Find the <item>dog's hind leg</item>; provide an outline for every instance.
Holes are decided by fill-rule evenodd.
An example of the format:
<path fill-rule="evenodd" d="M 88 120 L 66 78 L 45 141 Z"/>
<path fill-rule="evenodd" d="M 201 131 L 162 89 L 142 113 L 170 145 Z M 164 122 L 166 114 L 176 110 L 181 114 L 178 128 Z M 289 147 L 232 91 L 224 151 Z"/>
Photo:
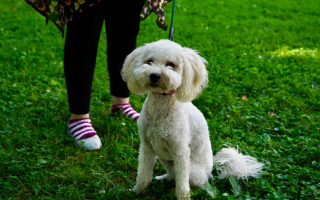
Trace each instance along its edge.
<path fill-rule="evenodd" d="M 165 179 L 170 180 L 174 179 L 174 162 L 170 160 L 166 160 L 158 158 L 157 158 L 163 166 L 165 169 L 167 173 L 167 174 L 162 175 L 160 176 L 156 176 L 155 179 L 157 180 L 161 180 Z"/>
<path fill-rule="evenodd" d="M 210 178 L 212 178 L 211 172 L 212 170 L 212 166 L 210 169 L 210 166 L 206 167 L 205 164 L 193 163 L 191 163 L 190 166 L 190 175 L 189 179 L 190 187 L 193 189 L 204 189 L 204 187 L 205 183 L 209 181 Z"/>

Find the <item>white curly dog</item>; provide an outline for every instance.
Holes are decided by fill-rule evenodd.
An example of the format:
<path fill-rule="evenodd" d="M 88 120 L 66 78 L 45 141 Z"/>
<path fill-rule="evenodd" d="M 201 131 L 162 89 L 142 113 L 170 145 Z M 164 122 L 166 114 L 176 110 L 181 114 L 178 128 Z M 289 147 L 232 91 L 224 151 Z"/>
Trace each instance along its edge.
<path fill-rule="evenodd" d="M 167 40 L 161 40 L 156 42 L 147 44 L 134 50 L 126 59 L 122 70 L 122 74 L 131 92 L 137 94 L 144 94 L 149 91 L 148 96 L 143 106 L 138 123 L 139 134 L 141 142 L 139 152 L 139 161 L 137 181 L 134 191 L 140 194 L 151 183 L 154 165 L 157 159 L 161 162 L 167 173 L 167 174 L 155 177 L 157 180 L 168 179 L 168 180 L 175 179 L 176 185 L 176 195 L 177 199 L 190 199 L 189 188 L 202 189 L 204 185 L 212 176 L 211 174 L 214 161 L 225 166 L 218 168 L 222 176 L 234 175 L 239 177 L 258 176 L 263 164 L 257 162 L 254 158 L 242 155 L 232 148 L 226 148 L 213 158 L 207 123 L 203 115 L 191 102 L 207 85 L 208 81 L 208 74 L 205 66 L 206 60 L 197 54 L 197 52 L 189 48 L 182 47 L 177 43 Z M 241 161 L 240 165 L 247 164 L 239 170 L 239 160 Z M 233 161 L 237 155 L 237 164 Z M 230 170 L 223 174 L 223 170 Z"/>

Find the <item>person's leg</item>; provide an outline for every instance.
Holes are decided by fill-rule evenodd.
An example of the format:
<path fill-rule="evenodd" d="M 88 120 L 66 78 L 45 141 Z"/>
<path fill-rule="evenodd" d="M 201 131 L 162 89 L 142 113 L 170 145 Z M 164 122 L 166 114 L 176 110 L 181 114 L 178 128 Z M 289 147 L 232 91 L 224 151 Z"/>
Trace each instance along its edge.
<path fill-rule="evenodd" d="M 70 112 L 77 115 L 83 115 L 89 113 L 91 90 L 92 83 L 96 59 L 98 43 L 103 22 L 103 11 L 100 6 L 104 4 L 97 4 L 77 16 L 67 24 L 67 28 L 64 55 L 64 67 L 68 96 Z"/>
<path fill-rule="evenodd" d="M 136 47 L 137 36 L 139 32 L 140 18 L 140 13 L 144 4 L 145 0 L 131 1 L 133 0 L 126 0 L 122 2 L 121 10 L 117 9 L 118 7 L 118 2 L 114 1 L 108 1 L 106 8 L 107 11 L 105 20 L 107 35 L 107 54 L 108 70 L 110 78 L 110 90 L 113 97 L 113 105 L 111 111 L 115 112 L 119 110 L 123 110 L 125 114 L 130 116 L 133 119 L 138 120 L 139 114 L 130 107 L 129 100 L 130 92 L 125 82 L 122 78 L 120 73 L 125 59 L 127 55 L 131 53 Z"/>
<path fill-rule="evenodd" d="M 68 124 L 70 134 L 75 140 L 78 145 L 88 150 L 93 150 L 101 148 L 101 141 L 92 127 L 89 117 L 89 113 L 91 90 L 92 83 L 96 59 L 98 43 L 104 18 L 104 1 L 90 8 L 89 8 L 82 13 L 75 17 L 76 18 L 68 23 L 66 37 L 64 53 L 64 68 L 67 88 L 69 105 L 71 114 L 71 118 Z"/>

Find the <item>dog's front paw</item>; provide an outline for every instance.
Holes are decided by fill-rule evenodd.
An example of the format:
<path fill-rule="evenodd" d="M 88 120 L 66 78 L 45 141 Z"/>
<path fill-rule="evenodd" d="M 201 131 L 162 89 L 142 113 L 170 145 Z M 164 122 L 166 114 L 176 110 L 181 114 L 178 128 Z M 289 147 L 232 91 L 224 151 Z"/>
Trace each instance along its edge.
<path fill-rule="evenodd" d="M 177 200 L 191 200 L 191 199 L 190 195 L 185 195 L 181 196 L 177 196 Z"/>
<path fill-rule="evenodd" d="M 191 199 L 191 195 L 190 195 L 189 191 L 180 191 L 176 189 L 176 196 L 178 200 L 190 200 Z"/>
<path fill-rule="evenodd" d="M 146 192 L 145 188 L 140 187 L 139 188 L 136 184 L 133 189 L 131 190 L 137 194 L 145 193 Z"/>

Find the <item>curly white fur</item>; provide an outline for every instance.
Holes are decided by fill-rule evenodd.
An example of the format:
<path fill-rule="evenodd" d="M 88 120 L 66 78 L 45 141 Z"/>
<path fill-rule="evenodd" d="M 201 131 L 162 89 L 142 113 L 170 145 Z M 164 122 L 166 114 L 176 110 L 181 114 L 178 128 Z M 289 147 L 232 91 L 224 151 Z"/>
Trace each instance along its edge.
<path fill-rule="evenodd" d="M 226 178 L 230 176 L 233 176 L 239 179 L 242 178 L 242 179 L 246 179 L 250 176 L 256 178 L 257 178 L 261 175 L 261 171 L 263 166 L 263 163 L 259 163 L 256 158 L 249 156 L 240 154 L 238 149 L 232 148 L 224 148 L 214 156 L 214 163 L 218 164 L 217 165 L 216 168 L 218 172 L 218 177 L 221 179 Z"/>
<path fill-rule="evenodd" d="M 123 76 L 126 81 L 131 92 L 138 94 L 143 94 L 149 91 L 148 96 L 143 106 L 138 123 L 139 134 L 141 142 L 139 152 L 139 161 L 137 183 L 134 189 L 137 193 L 143 192 L 150 182 L 152 178 L 153 168 L 157 158 L 162 164 L 166 170 L 167 174 L 155 178 L 159 180 L 165 179 L 175 179 L 176 183 L 176 195 L 178 199 L 189 199 L 189 195 L 190 186 L 194 188 L 203 188 L 203 185 L 212 177 L 211 173 L 213 165 L 213 157 L 207 123 L 203 115 L 191 102 L 207 85 L 208 79 L 208 74 L 205 67 L 206 61 L 195 51 L 168 40 L 162 40 L 145 45 L 136 49 L 126 58 L 122 72 Z M 174 94 L 164 96 L 155 92 L 166 93 L 171 90 L 175 90 Z M 152 80 L 152 74 L 156 74 L 159 80 Z"/>

